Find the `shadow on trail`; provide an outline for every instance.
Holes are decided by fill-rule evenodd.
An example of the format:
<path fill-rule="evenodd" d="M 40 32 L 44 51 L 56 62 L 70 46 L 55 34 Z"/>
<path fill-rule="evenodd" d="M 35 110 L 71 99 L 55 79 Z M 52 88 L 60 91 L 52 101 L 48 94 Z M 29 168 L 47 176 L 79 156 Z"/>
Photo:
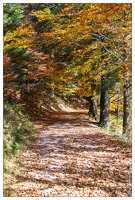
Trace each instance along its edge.
<path fill-rule="evenodd" d="M 103 129 L 99 128 L 97 122 L 88 120 L 87 114 L 75 112 L 76 113 L 64 113 L 54 114 L 51 118 L 48 126 L 43 124 L 42 131 L 39 127 L 40 132 L 37 145 L 33 144 L 33 150 L 37 148 L 37 153 L 29 161 L 31 164 L 27 166 L 28 175 L 20 178 L 26 181 L 38 182 L 43 184 L 47 184 L 47 189 L 38 192 L 43 196 L 52 196 L 56 194 L 55 186 L 63 189 L 59 189 L 59 194 L 55 195 L 61 196 L 61 190 L 65 191 L 65 193 L 73 187 L 79 194 L 80 188 L 87 188 L 89 192 L 88 196 L 94 196 L 93 190 L 97 190 L 97 196 L 131 196 L 132 191 L 131 182 L 131 148 L 128 144 L 123 142 L 122 145 L 118 139 L 106 133 Z M 39 122 L 42 124 L 44 120 Z"/>
<path fill-rule="evenodd" d="M 32 121 L 36 124 L 38 124 L 39 128 L 39 130 L 43 130 L 43 128 L 47 128 L 49 125 L 54 124 L 55 128 L 60 128 L 61 125 L 66 125 L 70 127 L 73 125 L 74 126 L 78 126 L 82 125 L 86 127 L 88 126 L 88 127 L 93 124 L 98 126 L 99 123 L 93 120 L 88 120 L 88 111 L 86 110 L 87 111 L 67 112 L 56 112 L 50 113 L 50 115 L 49 116 L 44 118 L 45 117 L 40 118 L 36 118 Z M 66 123 L 68 124 L 65 124 Z M 38 127 L 37 128 L 38 130 Z"/>

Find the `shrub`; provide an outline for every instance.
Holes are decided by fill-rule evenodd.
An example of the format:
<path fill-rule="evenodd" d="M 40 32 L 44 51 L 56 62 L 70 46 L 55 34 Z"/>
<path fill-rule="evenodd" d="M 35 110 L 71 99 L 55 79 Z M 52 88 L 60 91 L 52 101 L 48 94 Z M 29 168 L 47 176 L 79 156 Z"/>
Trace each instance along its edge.
<path fill-rule="evenodd" d="M 4 134 L 3 138 L 4 142 L 3 141 L 4 147 L 4 157 L 10 157 L 16 154 L 17 150 L 20 149 L 21 145 L 25 143 L 25 140 L 34 139 L 34 134 L 33 136 L 34 131 L 33 129 L 33 125 L 30 121 L 30 120 L 26 114 L 24 107 L 24 105 L 15 103 L 14 105 L 10 105 L 8 102 L 4 103 L 4 125 L 3 130 Z"/>

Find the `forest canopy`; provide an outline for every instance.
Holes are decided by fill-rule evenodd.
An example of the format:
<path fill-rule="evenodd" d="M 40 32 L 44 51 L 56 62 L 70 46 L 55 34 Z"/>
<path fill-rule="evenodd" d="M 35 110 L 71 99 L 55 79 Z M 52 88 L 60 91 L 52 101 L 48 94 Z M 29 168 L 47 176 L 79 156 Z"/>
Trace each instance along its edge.
<path fill-rule="evenodd" d="M 71 96 L 75 96 L 86 99 L 89 103 L 89 112 L 91 116 L 98 120 L 101 125 L 109 129 L 110 125 L 110 112 L 115 113 L 117 119 L 122 119 L 123 129 L 123 133 L 128 139 L 131 135 L 131 116 L 132 92 L 131 88 L 132 78 L 132 4 L 128 3 L 63 3 L 3 3 L 4 43 L 4 97 L 9 103 L 16 101 L 23 103 L 28 107 L 39 108 L 43 104 L 48 106 L 50 100 L 54 101 L 57 96 L 61 98 L 67 98 Z"/>

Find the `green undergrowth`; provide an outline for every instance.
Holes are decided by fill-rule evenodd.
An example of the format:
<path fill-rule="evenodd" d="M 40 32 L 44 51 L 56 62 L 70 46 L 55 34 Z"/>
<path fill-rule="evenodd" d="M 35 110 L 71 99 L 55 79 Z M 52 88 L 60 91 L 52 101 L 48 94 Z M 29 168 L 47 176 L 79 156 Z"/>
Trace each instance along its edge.
<path fill-rule="evenodd" d="M 23 104 L 16 103 L 10 104 L 8 102 L 4 102 L 4 110 L 3 129 L 3 163 L 4 183 L 4 196 L 8 196 L 8 188 L 11 183 L 9 182 L 20 173 L 20 169 L 18 164 L 14 162 L 15 157 L 19 152 L 19 151 L 24 149 L 28 147 L 26 146 L 36 139 L 36 135 L 34 130 L 34 126 L 31 122 L 30 119 L 26 113 L 25 109 Z"/>
<path fill-rule="evenodd" d="M 132 142 L 132 137 L 130 132 L 128 136 L 127 134 L 127 136 L 122 134 L 122 118 L 118 119 L 117 120 L 116 116 L 112 115 L 110 115 L 110 128 L 109 133 L 113 135 L 121 141 L 118 143 L 123 144 L 123 142 L 128 142 L 130 145 Z"/>
<path fill-rule="evenodd" d="M 8 103 L 4 103 L 4 125 L 3 130 L 4 134 L 3 138 L 4 142 L 4 158 L 8 158 L 14 156 L 21 147 L 21 146 L 26 144 L 26 140 L 34 140 L 35 136 L 34 135 L 34 127 L 26 113 L 24 107 L 25 106 L 21 104 L 17 104 L 11 105 Z"/>
<path fill-rule="evenodd" d="M 110 127 L 108 128 L 104 127 L 101 123 L 99 126 L 101 127 L 110 134 L 117 138 L 119 140 L 119 144 L 121 145 L 125 144 L 123 143 L 125 142 L 131 145 L 132 143 L 132 135 L 131 131 L 128 135 L 124 135 L 122 134 L 123 130 L 123 124 L 122 117 L 118 119 L 117 118 L 114 114 L 110 114 Z M 93 118 L 91 119 L 95 120 L 93 116 L 92 118 L 92 115 L 89 115 L 90 119 Z M 97 122 L 99 121 L 99 117 L 98 116 Z"/>

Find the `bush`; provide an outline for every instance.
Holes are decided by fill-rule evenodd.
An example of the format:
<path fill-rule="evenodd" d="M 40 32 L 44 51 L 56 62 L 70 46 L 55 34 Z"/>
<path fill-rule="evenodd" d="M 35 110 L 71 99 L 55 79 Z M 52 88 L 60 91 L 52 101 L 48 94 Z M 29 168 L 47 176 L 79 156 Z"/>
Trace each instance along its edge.
<path fill-rule="evenodd" d="M 21 145 L 25 143 L 25 140 L 34 139 L 34 135 L 33 134 L 34 132 L 33 125 L 30 121 L 30 120 L 26 114 L 24 107 L 24 105 L 20 104 L 18 104 L 10 105 L 8 102 L 4 103 L 4 129 L 3 127 L 4 134 L 4 138 L 3 136 L 4 142 L 4 157 L 10 157 L 16 154 L 17 150 L 20 149 Z"/>

